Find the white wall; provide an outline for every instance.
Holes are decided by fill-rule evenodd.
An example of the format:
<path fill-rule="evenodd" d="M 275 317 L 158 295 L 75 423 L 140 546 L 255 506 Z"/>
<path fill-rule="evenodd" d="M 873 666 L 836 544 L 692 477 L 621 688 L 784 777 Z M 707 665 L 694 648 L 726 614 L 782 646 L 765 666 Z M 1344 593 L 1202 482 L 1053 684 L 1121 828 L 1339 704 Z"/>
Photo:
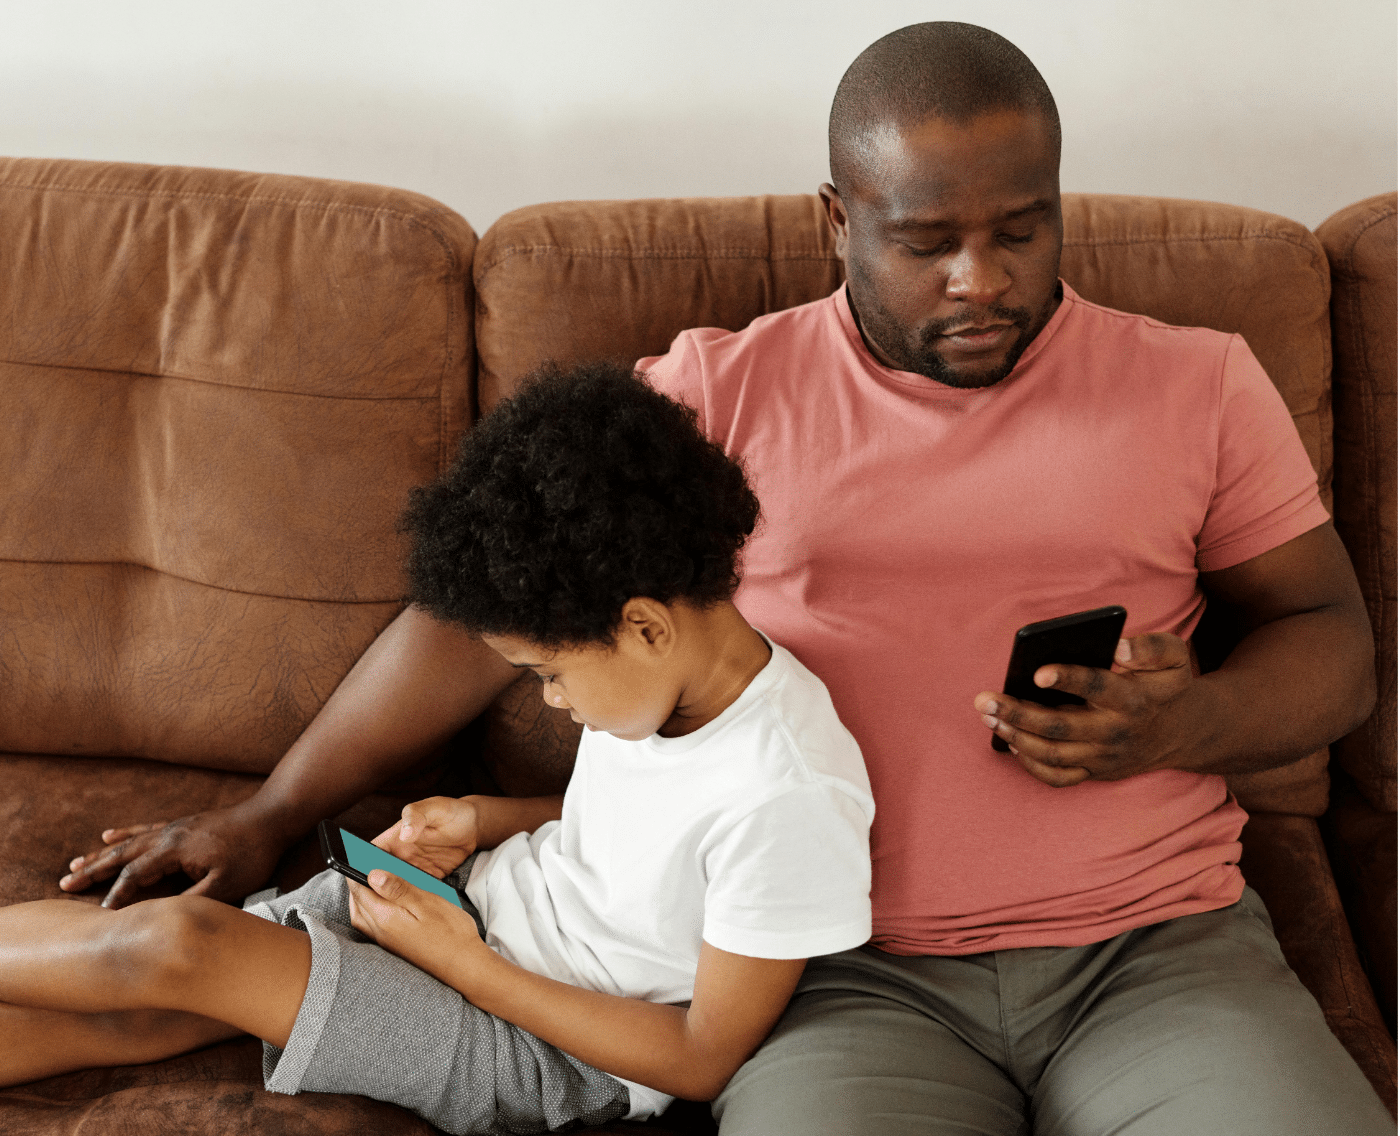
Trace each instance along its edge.
<path fill-rule="evenodd" d="M 964 0 L 595 0 L 0 0 L 0 153 L 199 165 L 327 176 L 402 186 L 438 197 L 483 230 L 501 213 L 526 203 L 573 198 L 809 192 L 826 177 L 825 119 L 836 81 L 858 51 L 887 31 L 918 20 L 950 18 L 982 23 L 1013 39 L 1042 69 L 1060 104 L 1065 136 L 1064 188 L 1214 199 L 1272 210 L 1314 226 L 1340 206 L 1396 187 L 1396 12 L 1393 0 L 1009 0 L 975 3 Z"/>

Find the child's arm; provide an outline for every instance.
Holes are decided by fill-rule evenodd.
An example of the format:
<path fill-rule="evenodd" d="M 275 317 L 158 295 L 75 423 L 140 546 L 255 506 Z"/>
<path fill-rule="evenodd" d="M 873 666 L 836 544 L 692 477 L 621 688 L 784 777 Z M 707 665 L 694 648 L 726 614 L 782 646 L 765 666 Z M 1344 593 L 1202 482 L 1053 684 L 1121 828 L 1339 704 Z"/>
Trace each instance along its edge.
<path fill-rule="evenodd" d="M 457 866 L 474 851 L 493 848 L 519 832 L 532 832 L 546 822 L 561 818 L 563 795 L 531 798 L 507 798 L 473 795 L 461 798 L 435 797 L 411 803 L 403 808 L 401 820 L 374 839 L 375 845 L 441 878 Z"/>
<path fill-rule="evenodd" d="M 455 988 L 476 1006 L 514 1024 L 603 1071 L 685 1099 L 712 1100 L 768 1034 L 792 996 L 806 960 L 773 960 L 736 955 L 703 943 L 691 1006 L 687 1009 L 598 993 L 530 973 L 504 960 L 482 942 L 469 915 L 443 900 L 378 870 L 370 875 L 373 890 L 351 883 L 353 924 L 382 946 Z"/>

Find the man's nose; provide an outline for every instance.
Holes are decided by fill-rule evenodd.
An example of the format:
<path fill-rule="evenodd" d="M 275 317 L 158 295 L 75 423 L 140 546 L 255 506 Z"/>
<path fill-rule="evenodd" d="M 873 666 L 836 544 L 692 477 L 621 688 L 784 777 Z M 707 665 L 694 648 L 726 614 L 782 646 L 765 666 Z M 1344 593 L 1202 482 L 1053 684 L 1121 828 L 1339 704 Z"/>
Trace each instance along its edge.
<path fill-rule="evenodd" d="M 952 260 L 944 292 L 949 298 L 981 305 L 989 305 L 1000 299 L 1010 289 L 1012 278 L 993 251 L 965 245 Z"/>

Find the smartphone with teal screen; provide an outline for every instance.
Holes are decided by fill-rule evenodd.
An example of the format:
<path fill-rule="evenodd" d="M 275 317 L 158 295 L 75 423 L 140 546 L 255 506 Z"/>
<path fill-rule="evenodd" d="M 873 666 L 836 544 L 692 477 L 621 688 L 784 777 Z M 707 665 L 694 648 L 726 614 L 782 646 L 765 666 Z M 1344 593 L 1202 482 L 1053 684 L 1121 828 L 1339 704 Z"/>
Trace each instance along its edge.
<path fill-rule="evenodd" d="M 396 876 L 419 888 L 447 899 L 465 910 L 461 897 L 452 887 L 441 880 L 324 819 L 319 826 L 319 839 L 327 865 L 348 878 L 368 886 L 368 875 L 371 870 L 378 868 Z"/>

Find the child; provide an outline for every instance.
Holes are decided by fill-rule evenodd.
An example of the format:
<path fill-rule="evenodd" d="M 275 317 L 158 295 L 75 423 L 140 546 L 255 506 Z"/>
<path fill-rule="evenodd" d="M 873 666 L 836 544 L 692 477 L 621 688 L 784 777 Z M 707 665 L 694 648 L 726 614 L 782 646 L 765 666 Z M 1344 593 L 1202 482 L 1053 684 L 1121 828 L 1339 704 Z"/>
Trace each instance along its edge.
<path fill-rule="evenodd" d="M 870 934 L 868 830 L 874 808 L 860 755 L 817 678 L 746 623 L 732 603 L 739 554 L 759 511 L 740 469 L 696 430 L 694 413 L 658 394 L 627 369 L 602 364 L 540 373 L 478 425 L 445 477 L 413 495 L 409 509 L 411 602 L 474 631 L 513 665 L 540 675 L 545 701 L 585 725 L 571 782 L 562 799 L 434 798 L 414 804 L 375 843 L 464 889 L 471 912 L 376 870 L 367 889 L 326 871 L 290 894 L 259 893 L 240 912 L 195 895 L 162 899 L 111 912 L 59 899 L 0 910 L 0 1020 L 27 1034 L 28 1051 L 0 1041 L 0 1083 L 13 1083 L 70 1068 L 153 1060 L 247 1031 L 264 1039 L 268 1089 L 358 1093 L 402 1104 L 449 1132 L 527 1132 L 655 1114 L 675 1096 L 710 1100 L 772 1029 L 809 958 L 862 944 Z"/>

